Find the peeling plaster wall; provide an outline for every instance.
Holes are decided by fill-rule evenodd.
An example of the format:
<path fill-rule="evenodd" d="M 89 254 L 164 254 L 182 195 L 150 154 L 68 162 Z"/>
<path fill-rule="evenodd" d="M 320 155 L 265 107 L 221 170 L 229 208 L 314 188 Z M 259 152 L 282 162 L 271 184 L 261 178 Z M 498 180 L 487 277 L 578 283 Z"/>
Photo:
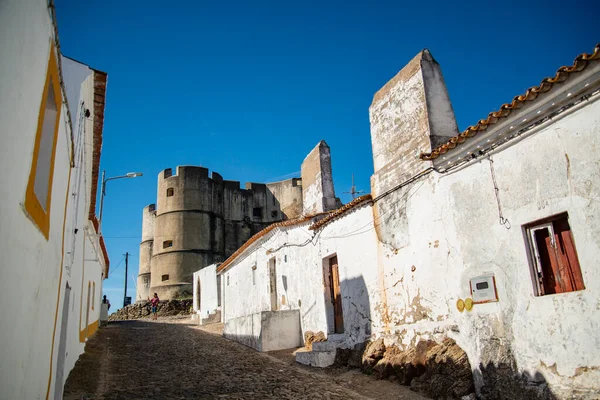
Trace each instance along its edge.
<path fill-rule="evenodd" d="M 250 247 L 222 275 L 230 281 L 225 287 L 225 321 L 271 309 L 268 264 L 275 257 L 277 268 L 277 309 L 296 309 L 300 311 L 302 330 L 331 332 L 324 269 L 330 256 L 337 255 L 339 262 L 346 342 L 347 347 L 371 337 L 383 337 L 386 343 L 406 348 L 413 346 L 421 339 L 441 340 L 447 336 L 455 339 L 468 355 L 480 394 L 504 390 L 495 379 L 499 374 L 508 374 L 507 384 L 518 385 L 520 379 L 529 387 L 548 387 L 554 398 L 588 398 L 600 390 L 600 311 L 600 240 L 598 189 L 600 182 L 600 102 L 596 95 L 492 155 L 502 212 L 509 221 L 510 229 L 499 223 L 498 206 L 488 158 L 472 161 L 464 167 L 448 174 L 430 173 L 390 194 L 373 207 L 363 206 L 326 225 L 306 244 L 313 234 L 305 224 L 276 229 Z M 564 212 L 568 214 L 586 289 L 582 291 L 535 297 L 523 225 Z M 458 312 L 456 300 L 471 297 L 469 279 L 490 272 L 495 278 L 499 302 L 474 305 L 473 311 Z M 392 157 L 376 174 L 382 171 L 389 177 L 388 188 L 398 184 L 423 168 L 412 161 L 400 169 Z M 257 267 L 253 284 L 252 265 Z"/>
<path fill-rule="evenodd" d="M 338 205 L 335 196 L 332 173 L 330 148 L 325 141 L 320 141 L 314 149 L 307 155 L 302 164 L 301 168 L 301 172 L 303 187 L 303 207 L 304 215 L 309 215 L 335 209 Z"/>
<path fill-rule="evenodd" d="M 479 369 L 475 375 L 479 387 L 485 384 L 485 371 L 491 365 L 515 368 L 515 373 L 528 375 L 530 380 L 548 383 L 553 394 L 562 399 L 573 393 L 584 397 L 599 390 L 600 340 L 597 333 L 600 328 L 599 298 L 600 224 L 596 194 L 600 179 L 598 153 L 600 126 L 600 102 L 596 98 L 577 110 L 493 156 L 495 171 L 503 213 L 510 223 L 510 230 L 500 224 L 489 160 L 475 161 L 462 170 L 447 175 L 431 174 L 389 196 L 389 202 L 397 202 L 405 214 L 401 220 L 391 214 L 382 216 L 389 232 L 402 239 L 402 246 L 394 247 L 381 243 L 378 252 L 378 263 L 383 269 L 386 292 L 381 291 L 379 297 L 388 301 L 379 305 L 380 312 L 375 318 L 383 322 L 383 336 L 409 347 L 421 338 L 439 338 L 448 334 L 468 353 L 472 367 Z M 586 287 L 583 291 L 535 297 L 522 225 L 567 211 Z M 495 276 L 500 302 L 475 305 L 473 311 L 460 313 L 455 306 L 458 299 L 470 297 L 469 279 L 489 272 Z"/>

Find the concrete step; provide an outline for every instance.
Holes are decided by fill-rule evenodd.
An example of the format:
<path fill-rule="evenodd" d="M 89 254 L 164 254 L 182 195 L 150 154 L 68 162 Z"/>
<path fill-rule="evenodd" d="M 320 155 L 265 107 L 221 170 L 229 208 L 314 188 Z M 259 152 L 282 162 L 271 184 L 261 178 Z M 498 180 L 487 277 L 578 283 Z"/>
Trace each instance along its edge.
<path fill-rule="evenodd" d="M 344 334 L 328 334 L 327 337 L 327 341 L 332 342 L 344 342 L 346 339 L 346 335 Z"/>
<path fill-rule="evenodd" d="M 324 342 L 313 342 L 312 345 L 312 351 L 320 352 L 329 351 L 335 351 L 336 349 L 344 347 L 345 342 L 330 341 L 328 340 Z"/>
<path fill-rule="evenodd" d="M 206 318 L 202 318 L 200 322 L 200 325 L 204 325 L 208 324 L 221 322 L 221 312 L 222 311 L 218 310 L 216 312 L 212 313 Z"/>
<path fill-rule="evenodd" d="M 316 367 L 323 368 L 328 367 L 334 364 L 336 355 L 336 350 L 331 351 L 300 351 L 296 352 L 296 361 L 301 364 Z"/>

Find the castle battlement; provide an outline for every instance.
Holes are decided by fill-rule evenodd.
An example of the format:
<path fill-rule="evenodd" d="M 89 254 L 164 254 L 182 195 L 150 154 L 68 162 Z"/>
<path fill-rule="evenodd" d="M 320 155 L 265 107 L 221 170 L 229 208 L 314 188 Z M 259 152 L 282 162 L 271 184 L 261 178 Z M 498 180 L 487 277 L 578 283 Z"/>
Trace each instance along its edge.
<path fill-rule="evenodd" d="M 156 203 L 143 208 L 142 241 L 140 248 L 140 273 L 138 279 L 138 300 L 143 300 L 151 293 L 157 292 L 161 298 L 170 299 L 187 292 L 191 294 L 193 272 L 203 267 L 225 259 L 232 254 L 253 235 L 272 223 L 299 217 L 303 214 L 303 179 L 313 182 L 318 178 L 318 185 L 313 184 L 310 200 L 320 204 L 319 209 L 323 209 L 324 200 L 315 199 L 322 193 L 330 197 L 333 192 L 328 146 L 322 142 L 315 149 L 316 159 L 303 176 L 270 183 L 247 182 L 242 189 L 239 181 L 226 180 L 219 174 L 201 166 L 179 166 L 165 169 L 158 174 Z M 324 186 L 330 191 L 322 191 Z M 322 157 L 327 151 L 327 158 Z"/>

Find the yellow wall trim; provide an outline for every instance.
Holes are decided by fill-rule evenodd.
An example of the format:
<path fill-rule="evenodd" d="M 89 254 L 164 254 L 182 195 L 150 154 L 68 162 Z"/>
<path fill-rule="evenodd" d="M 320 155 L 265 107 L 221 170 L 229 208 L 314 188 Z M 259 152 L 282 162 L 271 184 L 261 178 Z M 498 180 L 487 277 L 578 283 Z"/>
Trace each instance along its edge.
<path fill-rule="evenodd" d="M 86 339 L 90 337 L 97 331 L 99 324 L 99 320 L 94 321 L 90 324 L 84 329 L 79 332 L 79 339 L 80 343 L 85 343 Z"/>
<path fill-rule="evenodd" d="M 58 72 L 58 68 L 54 44 L 51 43 L 46 79 L 43 90 L 39 114 L 30 173 L 26 191 L 24 206 L 26 213 L 39 229 L 47 241 L 49 238 L 50 220 L 52 187 L 55 158 L 59 127 L 63 101 Z M 48 185 L 48 192 L 45 205 L 41 204 L 35 193 L 35 188 L 36 174 L 42 136 L 48 93 L 50 89 L 50 85 L 52 85 L 57 111 L 53 134 L 53 139 L 50 157 Z"/>

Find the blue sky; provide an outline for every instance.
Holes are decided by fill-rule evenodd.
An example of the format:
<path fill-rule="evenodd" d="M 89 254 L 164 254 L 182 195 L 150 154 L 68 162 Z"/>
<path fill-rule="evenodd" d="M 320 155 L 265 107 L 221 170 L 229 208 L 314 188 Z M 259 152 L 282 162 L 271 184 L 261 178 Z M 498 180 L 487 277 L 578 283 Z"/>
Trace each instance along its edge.
<path fill-rule="evenodd" d="M 485 2 L 332 1 L 328 2 L 244 1 L 94 1 L 56 0 L 60 40 L 64 54 L 109 73 L 102 165 L 109 177 L 139 170 L 145 175 L 140 178 L 108 182 L 103 227 L 112 267 L 103 289 L 117 309 L 122 305 L 124 273 L 123 253 L 130 252 L 128 295 L 136 296 L 132 277 L 137 277 L 142 207 L 155 202 L 157 176 L 161 170 L 179 165 L 203 165 L 230 180 L 264 182 L 298 173 L 304 156 L 323 138 L 331 146 L 335 192 L 345 203 L 351 199 L 347 193 L 354 173 L 358 189 L 369 192 L 369 177 L 373 174 L 368 109 L 374 93 L 424 47 L 440 62 L 460 130 L 473 124 L 554 72 L 583 52 L 590 52 L 600 39 L 600 29 L 592 20 L 599 7 L 591 0 L 568 3 L 555 1 Z"/>

